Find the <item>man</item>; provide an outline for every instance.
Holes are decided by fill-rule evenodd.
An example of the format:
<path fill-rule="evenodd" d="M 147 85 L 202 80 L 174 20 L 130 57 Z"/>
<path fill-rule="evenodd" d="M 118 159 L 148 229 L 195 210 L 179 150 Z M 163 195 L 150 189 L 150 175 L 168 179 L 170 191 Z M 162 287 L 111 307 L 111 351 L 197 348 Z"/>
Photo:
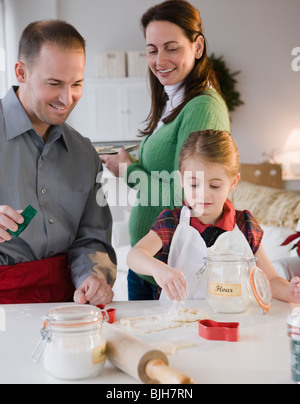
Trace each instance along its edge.
<path fill-rule="evenodd" d="M 0 104 L 0 304 L 11 303 L 49 302 L 68 301 L 74 297 L 76 303 L 90 303 L 96 305 L 109 303 L 113 297 L 112 287 L 116 276 L 116 257 L 110 243 L 112 221 L 109 208 L 97 206 L 96 193 L 102 191 L 95 178 L 102 169 L 100 160 L 89 140 L 84 138 L 64 122 L 82 97 L 85 62 L 85 41 L 73 26 L 60 20 L 33 22 L 26 27 L 20 39 L 18 60 L 14 68 L 19 87 L 12 87 Z M 29 204 L 38 211 L 31 223 L 18 237 L 13 237 L 7 230 L 15 232 L 24 220 L 20 213 Z"/>

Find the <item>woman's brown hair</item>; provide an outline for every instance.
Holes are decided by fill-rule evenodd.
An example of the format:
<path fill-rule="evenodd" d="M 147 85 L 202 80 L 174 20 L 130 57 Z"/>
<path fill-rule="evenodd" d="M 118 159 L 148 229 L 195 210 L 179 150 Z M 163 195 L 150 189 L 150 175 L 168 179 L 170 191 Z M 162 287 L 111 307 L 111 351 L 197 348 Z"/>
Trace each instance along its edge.
<path fill-rule="evenodd" d="M 164 119 L 164 123 L 168 123 L 174 120 L 183 108 L 190 100 L 199 95 L 210 86 L 219 91 L 219 85 L 208 57 L 207 52 L 207 45 L 203 34 L 201 17 L 199 11 L 188 2 L 184 0 L 168 0 L 151 8 L 142 16 L 141 23 L 145 37 L 148 24 L 153 21 L 166 21 L 171 22 L 181 27 L 190 41 L 194 43 L 200 35 L 204 40 L 204 50 L 201 58 L 195 60 L 195 66 L 185 79 L 182 84 L 185 88 L 185 94 L 183 102 L 176 108 L 172 111 L 170 115 Z M 167 96 L 162 85 L 154 74 L 149 70 L 152 100 L 151 109 L 147 121 L 147 126 L 144 130 L 139 132 L 143 135 L 147 135 L 152 134 L 156 127 L 161 116 L 167 100 Z"/>

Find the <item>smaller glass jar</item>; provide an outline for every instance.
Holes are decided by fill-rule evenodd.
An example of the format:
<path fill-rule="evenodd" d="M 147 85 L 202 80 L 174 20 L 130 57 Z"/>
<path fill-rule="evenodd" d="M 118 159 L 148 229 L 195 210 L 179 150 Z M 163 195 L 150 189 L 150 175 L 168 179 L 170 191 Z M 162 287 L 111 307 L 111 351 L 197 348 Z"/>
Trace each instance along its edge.
<path fill-rule="evenodd" d="M 248 258 L 242 255 L 230 253 L 215 253 L 206 257 L 204 267 L 200 272 L 200 276 L 206 275 L 207 287 L 206 299 L 208 304 L 215 312 L 228 313 L 237 313 L 247 311 L 252 300 L 258 304 L 267 312 L 271 306 L 272 297 L 269 283 L 263 272 L 259 268 L 255 266 L 255 258 Z"/>
<path fill-rule="evenodd" d="M 288 335 L 290 338 L 290 359 L 292 375 L 294 381 L 298 384 L 300 384 L 300 307 L 295 307 L 292 312 L 288 317 L 287 321 L 288 329 Z"/>
<path fill-rule="evenodd" d="M 69 305 L 56 308 L 49 311 L 44 319 L 44 325 L 41 331 L 41 339 L 31 358 L 38 363 L 41 356 L 44 368 L 49 374 L 58 379 L 73 380 L 93 377 L 99 374 L 104 366 L 106 358 L 106 343 L 102 331 L 102 324 L 103 316 L 101 310 L 96 307 L 88 305 Z"/>

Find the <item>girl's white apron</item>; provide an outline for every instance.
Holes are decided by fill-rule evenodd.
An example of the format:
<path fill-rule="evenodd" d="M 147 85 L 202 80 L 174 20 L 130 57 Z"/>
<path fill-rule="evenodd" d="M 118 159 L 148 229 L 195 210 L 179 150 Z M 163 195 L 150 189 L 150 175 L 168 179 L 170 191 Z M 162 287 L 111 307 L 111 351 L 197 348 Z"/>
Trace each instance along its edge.
<path fill-rule="evenodd" d="M 253 257 L 252 251 L 246 238 L 236 224 L 233 231 L 226 231 L 220 235 L 212 247 L 207 248 L 205 242 L 199 232 L 190 225 L 190 209 L 185 205 L 181 210 L 179 223 L 173 236 L 170 248 L 168 260 L 168 265 L 182 271 L 186 278 L 188 286 L 186 300 L 206 298 L 206 277 L 197 278 L 196 273 L 204 266 L 204 258 L 208 256 L 208 252 L 213 255 L 214 251 L 220 253 L 233 253 L 242 254 L 249 257 Z M 162 289 L 160 299 L 164 300 L 168 299 L 166 294 Z"/>

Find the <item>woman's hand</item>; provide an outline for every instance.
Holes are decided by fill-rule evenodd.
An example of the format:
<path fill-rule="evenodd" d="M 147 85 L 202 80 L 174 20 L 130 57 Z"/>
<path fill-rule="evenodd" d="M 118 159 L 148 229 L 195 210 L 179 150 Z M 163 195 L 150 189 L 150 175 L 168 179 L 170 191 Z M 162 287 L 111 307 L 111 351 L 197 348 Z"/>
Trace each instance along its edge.
<path fill-rule="evenodd" d="M 128 153 L 122 148 L 123 149 L 120 149 L 119 153 L 115 155 L 108 155 L 110 154 L 100 156 L 102 162 L 106 165 L 107 169 L 113 173 L 116 177 L 123 177 L 125 173 L 127 168 L 132 162 L 130 158 Z"/>

